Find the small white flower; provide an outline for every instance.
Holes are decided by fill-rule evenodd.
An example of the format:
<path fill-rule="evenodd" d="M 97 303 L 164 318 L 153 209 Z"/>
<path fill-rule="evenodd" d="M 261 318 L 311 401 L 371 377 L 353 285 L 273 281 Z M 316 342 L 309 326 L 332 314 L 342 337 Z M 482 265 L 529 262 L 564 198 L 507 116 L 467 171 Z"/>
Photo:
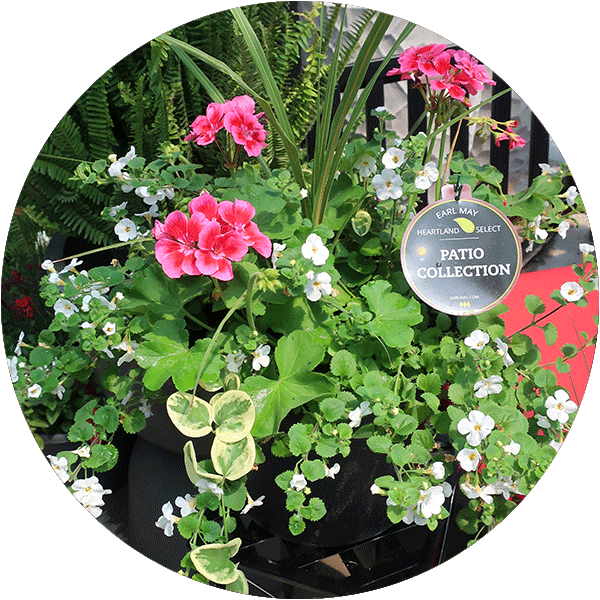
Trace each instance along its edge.
<path fill-rule="evenodd" d="M 482 350 L 489 341 L 490 339 L 489 334 L 478 329 L 472 332 L 466 339 L 465 337 L 464 343 L 470 348 L 474 350 Z"/>
<path fill-rule="evenodd" d="M 479 452 L 475 449 L 468 448 L 464 448 L 458 453 L 456 457 L 459 462 L 462 469 L 468 472 L 475 471 L 479 463 L 481 456 Z"/>
<path fill-rule="evenodd" d="M 564 220 L 558 226 L 558 227 L 557 231 L 561 238 L 564 239 L 566 238 L 567 232 L 570 228 L 570 224 L 568 221 Z"/>
<path fill-rule="evenodd" d="M 59 298 L 55 303 L 53 307 L 56 315 L 60 313 L 64 314 L 67 318 L 74 314 L 74 313 L 79 312 L 77 307 L 73 303 L 68 300 L 63 298 Z"/>
<path fill-rule="evenodd" d="M 375 158 L 366 154 L 361 157 L 358 160 L 354 165 L 354 168 L 358 170 L 359 175 L 363 177 L 368 177 L 376 173 L 377 167 Z"/>
<path fill-rule="evenodd" d="M 325 472 L 325 476 L 330 478 L 335 479 L 335 475 L 339 473 L 341 468 L 339 464 L 340 463 L 336 463 L 330 468 L 325 465 L 324 464 Z"/>
<path fill-rule="evenodd" d="M 116 217 L 118 212 L 125 209 L 127 205 L 127 201 L 124 201 L 124 202 L 119 205 L 118 205 L 111 207 L 109 213 L 111 217 Z"/>
<path fill-rule="evenodd" d="M 306 273 L 306 275 L 308 282 L 305 286 L 304 291 L 308 300 L 314 302 L 318 301 L 322 295 L 331 295 L 332 292 L 331 277 L 328 273 L 322 272 L 316 275 L 312 270 Z"/>
<path fill-rule="evenodd" d="M 270 358 L 269 354 L 271 349 L 269 345 L 263 344 L 264 345 L 259 345 L 255 351 L 251 353 L 252 361 L 252 369 L 258 371 L 262 367 L 267 367 L 270 363 Z"/>
<path fill-rule="evenodd" d="M 239 373 L 239 369 L 246 358 L 246 356 L 240 349 L 236 352 L 227 354 L 225 358 L 227 370 L 234 373 Z"/>
<path fill-rule="evenodd" d="M 396 174 L 395 170 L 385 168 L 381 173 L 374 176 L 372 180 L 372 184 L 379 200 L 393 199 L 397 199 L 401 197 L 403 192 L 402 187 L 403 182 L 400 175 Z"/>
<path fill-rule="evenodd" d="M 499 338 L 497 336 L 494 340 L 497 346 L 497 354 L 502 357 L 503 361 L 505 367 L 514 364 L 514 361 L 508 352 L 508 345 Z"/>
<path fill-rule="evenodd" d="M 36 383 L 29 387 L 28 386 L 27 392 L 28 398 L 39 398 L 42 392 L 42 389 L 40 385 Z"/>
<path fill-rule="evenodd" d="M 579 251 L 583 253 L 584 255 L 595 251 L 595 249 L 594 245 L 589 244 L 585 243 L 581 243 L 580 245 L 579 243 Z"/>
<path fill-rule="evenodd" d="M 374 495 L 383 495 L 383 491 L 380 487 L 375 484 L 373 484 L 370 488 L 371 493 Z"/>
<path fill-rule="evenodd" d="M 7 363 L 9 370 L 12 384 L 18 382 L 19 378 L 17 366 L 18 358 L 15 356 L 10 359 L 7 359 Z"/>
<path fill-rule="evenodd" d="M 543 415 L 537 414 L 535 414 L 535 415 L 537 421 L 537 425 L 542 428 L 549 428 L 552 426 L 551 425 L 547 417 Z"/>
<path fill-rule="evenodd" d="M 504 445 L 503 447 L 504 451 L 508 454 L 515 455 L 516 457 L 520 451 L 521 445 L 515 442 L 511 439 L 510 443 L 508 445 Z"/>
<path fill-rule="evenodd" d="M 180 508 L 182 517 L 188 516 L 190 514 L 197 512 L 195 502 L 195 498 L 188 493 L 184 497 L 178 496 L 175 500 L 175 504 Z"/>
<path fill-rule="evenodd" d="M 214 494 L 219 497 L 223 495 L 224 491 L 217 484 L 212 481 L 203 478 L 199 478 L 199 479 L 195 484 L 201 494 L 202 493 L 208 491 L 212 492 Z"/>
<path fill-rule="evenodd" d="M 308 194 L 308 190 L 304 188 L 301 188 L 299 194 L 301 198 L 307 198 Z"/>
<path fill-rule="evenodd" d="M 460 420 L 457 426 L 459 433 L 466 435 L 467 443 L 472 446 L 476 446 L 480 444 L 482 440 L 489 435 L 495 426 L 493 418 L 476 409 L 469 412 L 468 418 L 464 418 Z"/>
<path fill-rule="evenodd" d="M 578 190 L 577 190 L 576 186 L 570 186 L 564 194 L 560 196 L 565 198 L 567 202 L 570 206 L 574 204 L 575 201 L 579 194 Z"/>
<path fill-rule="evenodd" d="M 146 218 L 150 222 L 152 218 L 156 218 L 159 217 L 159 209 L 157 204 L 152 204 L 147 211 L 145 211 L 141 213 L 134 213 L 136 217 L 137 216 Z"/>
<path fill-rule="evenodd" d="M 415 179 L 415 186 L 418 189 L 426 190 L 437 180 L 439 176 L 439 172 L 434 162 L 428 162 L 421 171 L 417 173 L 417 177 Z"/>
<path fill-rule="evenodd" d="M 55 271 L 53 263 L 53 261 L 47 259 L 42 262 L 40 266 L 44 270 L 46 270 L 50 272 L 50 273 L 54 273 Z"/>
<path fill-rule="evenodd" d="M 72 486 L 74 496 L 81 504 L 95 506 L 103 506 L 104 504 L 103 495 L 112 493 L 112 491 L 108 489 L 104 490 L 96 475 L 88 478 L 75 481 Z"/>
<path fill-rule="evenodd" d="M 134 222 L 127 218 L 124 218 L 116 224 L 114 228 L 114 232 L 118 237 L 120 241 L 124 242 L 129 241 L 135 239 L 138 235 L 137 227 Z"/>
<path fill-rule="evenodd" d="M 21 356 L 22 352 L 22 350 L 21 349 L 25 334 L 24 331 L 21 331 L 18 340 L 17 344 L 14 350 L 14 354 L 17 356 Z"/>
<path fill-rule="evenodd" d="M 498 494 L 502 494 L 505 500 L 508 500 L 514 493 L 519 493 L 518 482 L 513 482 L 510 477 L 501 477 L 495 483 L 490 486 L 494 491 L 492 493 Z"/>
<path fill-rule="evenodd" d="M 83 329 L 93 329 L 95 328 L 94 324 L 86 321 L 82 322 L 80 327 Z"/>
<path fill-rule="evenodd" d="M 68 468 L 68 463 L 66 457 L 57 458 L 56 456 L 46 455 L 52 467 L 60 479 L 62 483 L 66 483 L 69 479 Z"/>
<path fill-rule="evenodd" d="M 556 167 L 551 167 L 549 164 L 545 163 L 541 163 L 538 165 L 542 172 L 541 174 L 544 175 L 552 175 L 558 173 L 559 169 Z"/>
<path fill-rule="evenodd" d="M 355 428 L 359 427 L 361 423 L 362 417 L 372 414 L 369 401 L 363 401 L 360 406 L 355 409 L 349 413 L 349 424 L 351 428 Z"/>
<path fill-rule="evenodd" d="M 501 384 L 503 380 L 500 376 L 493 375 L 488 378 L 480 380 L 474 384 L 474 388 L 475 396 L 478 398 L 482 398 L 486 397 L 491 394 L 496 394 L 502 392 L 502 386 Z"/>
<path fill-rule="evenodd" d="M 315 266 L 320 266 L 326 263 L 329 256 L 329 251 L 325 246 L 320 236 L 312 232 L 307 238 L 306 242 L 302 245 L 301 250 L 303 257 L 312 261 Z"/>
<path fill-rule="evenodd" d="M 404 161 L 405 157 L 405 150 L 395 147 L 390 147 L 385 153 L 382 158 L 382 162 L 385 167 L 389 169 L 394 169 L 401 166 Z"/>
<path fill-rule="evenodd" d="M 156 521 L 155 525 L 158 527 L 163 529 L 166 536 L 171 537 L 174 531 L 174 526 L 176 517 L 173 514 L 173 507 L 171 502 L 166 502 L 162 507 L 162 516 Z"/>
<path fill-rule="evenodd" d="M 407 513 L 403 516 L 402 521 L 407 524 L 412 524 L 413 522 L 417 525 L 421 526 L 426 525 L 426 519 L 416 512 L 416 506 L 407 508 Z"/>
<path fill-rule="evenodd" d="M 436 515 L 440 513 L 445 500 L 445 496 L 442 487 L 438 485 L 427 488 L 429 489 L 422 491 L 421 492 L 420 498 L 417 504 L 417 512 L 419 512 L 423 518 L 427 519 L 434 515 Z"/>
<path fill-rule="evenodd" d="M 529 228 L 533 230 L 535 239 L 539 239 L 544 240 L 548 237 L 548 232 L 541 228 L 541 215 L 538 215 L 533 222 L 529 223 Z"/>
<path fill-rule="evenodd" d="M 493 501 L 492 495 L 498 493 L 493 486 L 487 485 L 482 489 L 478 484 L 474 485 L 465 481 L 459 486 L 463 492 L 469 499 L 474 499 L 479 498 L 490 505 Z"/>
<path fill-rule="evenodd" d="M 116 161 L 116 155 L 113 154 L 108 157 L 112 162 L 108 169 L 109 175 L 113 177 L 117 177 L 121 176 L 122 169 L 128 164 L 130 160 L 136 157 L 135 149 L 132 145 L 130 149 L 125 156 L 120 158 Z"/>
<path fill-rule="evenodd" d="M 153 413 L 148 403 L 148 400 L 144 399 L 141 404 L 139 408 L 146 418 L 152 417 Z"/>
<path fill-rule="evenodd" d="M 307 481 L 304 475 L 296 473 L 293 476 L 290 481 L 290 487 L 294 488 L 297 491 L 301 491 L 307 486 Z"/>
<path fill-rule="evenodd" d="M 121 366 L 124 362 L 130 362 L 135 359 L 135 354 L 139 346 L 139 343 L 132 341 L 123 340 L 119 345 L 112 347 L 118 349 L 125 351 L 125 353 L 119 358 L 117 362 L 117 366 Z"/>
<path fill-rule="evenodd" d="M 573 401 L 569 399 L 569 394 L 564 390 L 560 389 L 555 392 L 553 396 L 549 396 L 545 402 L 545 406 L 547 410 L 548 420 L 557 421 L 562 424 L 566 423 L 569 419 L 569 415 L 577 410 L 577 404 Z"/>
<path fill-rule="evenodd" d="M 108 336 L 109 336 L 113 335 L 116 331 L 116 327 L 115 323 L 111 322 L 107 322 L 103 327 L 102 329 L 104 333 Z"/>
<path fill-rule="evenodd" d="M 445 475 L 445 469 L 443 463 L 439 461 L 435 461 L 431 466 L 431 472 L 434 478 L 438 480 L 444 479 Z"/>
<path fill-rule="evenodd" d="M 569 302 L 575 302 L 581 299 L 585 292 L 578 282 L 565 282 L 560 289 L 560 293 L 563 298 Z"/>
<path fill-rule="evenodd" d="M 64 386 L 60 383 L 57 386 L 51 393 L 58 396 L 59 399 L 62 399 L 63 397 L 64 392 L 66 391 Z"/>
<path fill-rule="evenodd" d="M 263 505 L 263 501 L 265 497 L 264 495 L 259 497 L 255 500 L 252 500 L 250 496 L 248 494 L 248 501 L 245 507 L 241 510 L 241 514 L 245 514 L 252 508 L 256 506 L 260 506 Z"/>
<path fill-rule="evenodd" d="M 83 446 L 83 447 L 70 451 L 73 453 L 77 455 L 81 458 L 89 458 L 91 455 L 91 450 L 89 446 Z"/>
<path fill-rule="evenodd" d="M 281 254 L 286 247 L 286 243 L 282 244 L 275 242 L 274 242 L 272 247 L 272 251 L 271 260 L 273 267 L 275 267 L 277 261 L 281 256 Z"/>
<path fill-rule="evenodd" d="M 562 445 L 562 443 L 557 441 L 558 440 L 553 440 L 549 442 L 549 446 L 553 448 L 557 453 Z"/>

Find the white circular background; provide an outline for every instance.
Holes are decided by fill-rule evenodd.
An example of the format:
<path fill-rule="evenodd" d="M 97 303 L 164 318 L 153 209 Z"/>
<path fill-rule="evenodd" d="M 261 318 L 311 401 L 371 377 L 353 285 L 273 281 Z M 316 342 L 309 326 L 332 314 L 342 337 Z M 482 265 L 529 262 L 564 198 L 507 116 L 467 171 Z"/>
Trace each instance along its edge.
<path fill-rule="evenodd" d="M 42 144 L 69 106 L 106 70 L 137 47 L 164 31 L 217 9 L 214 3 L 183 0 L 173 3 L 144 0 L 96 3 L 69 0 L 60 2 L 12 2 L 4 11 L 2 106 L 2 248 L 21 186 Z M 598 142 L 595 138 L 598 85 L 595 7 L 586 0 L 537 3 L 509 0 L 501 2 L 451 3 L 446 0 L 406 3 L 363 0 L 356 3 L 411 20 L 461 45 L 501 75 L 529 105 L 549 131 L 572 170 L 595 232 L 600 218 L 596 199 Z M 232 597 L 229 593 L 203 587 L 157 565 L 124 544 L 97 523 L 72 497 L 45 462 L 26 426 L 6 370 L 0 369 L 0 382 L 2 386 L 0 452 L 3 466 L 0 499 L 3 588 L 24 597 L 40 596 L 48 600 L 77 596 L 127 598 L 140 594 L 151 598 L 197 596 L 216 598 Z M 367 595 L 457 599 L 469 596 L 493 600 L 510 597 L 566 597 L 596 583 L 598 520 L 595 503 L 600 491 L 593 454 L 600 418 L 598 365 L 594 366 L 587 392 L 569 437 L 551 467 L 523 504 L 502 525 L 470 549 L 429 573 Z M 242 3 L 225 0 L 218 4 L 219 11 Z"/>

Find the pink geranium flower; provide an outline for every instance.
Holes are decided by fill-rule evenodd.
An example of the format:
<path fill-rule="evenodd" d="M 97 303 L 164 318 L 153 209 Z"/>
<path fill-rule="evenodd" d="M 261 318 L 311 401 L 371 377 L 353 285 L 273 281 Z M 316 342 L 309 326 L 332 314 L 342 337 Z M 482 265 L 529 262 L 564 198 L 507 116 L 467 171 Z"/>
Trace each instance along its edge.
<path fill-rule="evenodd" d="M 201 273 L 223 281 L 231 280 L 233 276 L 231 261 L 240 261 L 247 252 L 248 247 L 244 242 L 242 235 L 233 229 L 223 233 L 220 224 L 215 221 L 204 221 L 204 225 L 198 235 L 198 246 L 200 250 L 196 255 L 196 266 Z"/>
<path fill-rule="evenodd" d="M 232 136 L 236 144 L 243 146 L 249 156 L 258 156 L 267 145 L 264 141 L 267 134 L 259 120 L 262 113 L 258 115 L 254 115 L 254 102 L 249 96 L 239 96 L 226 103 L 226 112 L 223 118 L 223 124 L 225 128 Z"/>
<path fill-rule="evenodd" d="M 174 211 L 166 217 L 164 225 L 157 221 L 153 230 L 153 234 L 157 239 L 155 250 L 156 259 L 161 265 L 166 275 L 171 278 L 180 278 L 183 274 L 194 275 L 201 275 L 200 271 L 196 264 L 198 250 L 197 241 L 201 231 L 207 219 L 200 213 L 191 216 L 189 220 L 181 211 Z"/>
<path fill-rule="evenodd" d="M 207 108 L 206 115 L 199 115 L 190 126 L 192 132 L 183 139 L 186 141 L 193 141 L 200 145 L 208 145 L 214 141 L 217 133 L 223 126 L 224 104 L 216 103 L 210 103 Z"/>
<path fill-rule="evenodd" d="M 218 206 L 218 213 L 221 220 L 233 230 L 238 232 L 242 236 L 243 240 L 249 247 L 253 247 L 258 253 L 267 258 L 271 256 L 272 248 L 271 240 L 265 235 L 260 232 L 257 225 L 251 221 L 255 214 L 255 209 L 249 202 L 237 199 L 235 199 L 235 203 L 228 201 L 221 202 Z"/>
<path fill-rule="evenodd" d="M 202 192 L 200 196 L 195 198 L 189 203 L 188 207 L 191 215 L 198 213 L 203 214 L 209 221 L 218 220 L 218 204 L 216 199 L 212 195 L 207 192 Z"/>

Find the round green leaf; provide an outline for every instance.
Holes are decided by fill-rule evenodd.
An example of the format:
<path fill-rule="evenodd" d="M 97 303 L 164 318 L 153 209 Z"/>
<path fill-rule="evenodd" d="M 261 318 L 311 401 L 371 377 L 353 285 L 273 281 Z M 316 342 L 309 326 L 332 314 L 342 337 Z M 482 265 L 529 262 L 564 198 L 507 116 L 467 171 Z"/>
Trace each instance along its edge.
<path fill-rule="evenodd" d="M 204 436 L 211 432 L 212 429 L 211 424 L 213 419 L 212 408 L 208 403 L 188 393 L 176 392 L 167 399 L 166 406 L 168 415 L 175 426 L 180 432 L 189 437 L 195 438 Z"/>
<path fill-rule="evenodd" d="M 256 452 L 254 440 L 250 433 L 246 437 L 233 443 L 228 443 L 224 442 L 218 438 L 215 438 L 211 450 L 211 457 L 215 470 L 227 479 L 233 481 L 240 478 L 251 470 L 255 462 Z"/>
<path fill-rule="evenodd" d="M 231 443 L 241 440 L 247 436 L 253 426 L 255 417 L 255 409 L 254 404 L 250 396 L 246 392 L 235 390 L 230 390 L 216 396 L 211 400 L 211 404 L 213 412 L 213 418 L 217 426 L 215 434 L 222 442 Z"/>
<path fill-rule="evenodd" d="M 218 584 L 223 585 L 231 584 L 239 578 L 239 573 L 235 564 L 231 562 L 230 558 L 234 556 L 239 550 L 241 543 L 241 538 L 236 538 L 225 544 L 221 543 L 215 543 L 201 546 L 193 550 L 190 555 L 193 564 L 197 571 L 211 581 Z"/>

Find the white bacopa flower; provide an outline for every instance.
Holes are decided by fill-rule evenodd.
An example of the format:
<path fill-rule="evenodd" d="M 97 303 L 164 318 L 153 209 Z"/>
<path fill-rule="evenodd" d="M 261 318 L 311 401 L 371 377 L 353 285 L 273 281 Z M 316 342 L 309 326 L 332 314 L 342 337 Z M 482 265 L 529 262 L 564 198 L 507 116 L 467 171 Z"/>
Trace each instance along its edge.
<path fill-rule="evenodd" d="M 507 445 L 503 445 L 503 447 L 504 451 L 508 454 L 515 455 L 516 457 L 520 451 L 521 445 L 515 442 L 511 439 L 510 443 Z"/>
<path fill-rule="evenodd" d="M 7 363 L 12 383 L 18 382 L 19 378 L 17 366 L 18 359 L 15 355 L 11 359 L 7 359 Z"/>
<path fill-rule="evenodd" d="M 396 174 L 395 170 L 384 168 L 381 173 L 374 176 L 372 180 L 372 184 L 379 200 L 393 199 L 397 199 L 401 197 L 403 192 L 402 187 L 403 182 L 400 175 Z"/>
<path fill-rule="evenodd" d="M 283 251 L 286 247 L 286 243 L 282 244 L 275 242 L 274 242 L 272 247 L 272 251 L 271 260 L 273 267 L 275 267 L 277 261 L 281 256 Z"/>
<path fill-rule="evenodd" d="M 52 261 L 48 259 L 43 261 L 40 266 L 44 270 L 46 270 L 51 273 L 55 272 L 55 269 Z"/>
<path fill-rule="evenodd" d="M 580 243 L 579 246 L 579 251 L 583 253 L 584 255 L 595 251 L 595 249 L 594 245 L 589 244 L 585 243 Z"/>
<path fill-rule="evenodd" d="M 562 445 L 562 443 L 556 440 L 553 440 L 549 442 L 549 446 L 553 448 L 557 453 Z"/>
<path fill-rule="evenodd" d="M 405 150 L 395 147 L 390 147 L 385 153 L 382 158 L 382 162 L 384 166 L 389 169 L 394 169 L 401 166 L 403 164 L 405 157 Z"/>
<path fill-rule="evenodd" d="M 123 168 L 128 164 L 130 160 L 136 157 L 135 148 L 133 145 L 130 149 L 125 156 L 120 158 L 116 161 L 116 155 L 110 155 L 109 160 L 113 161 L 108 170 L 109 175 L 115 177 L 119 177 Z"/>
<path fill-rule="evenodd" d="M 150 205 L 148 210 L 141 213 L 134 213 L 135 216 L 137 216 L 145 218 L 150 222 L 152 218 L 156 218 L 160 215 L 158 206 L 157 204 L 153 204 L 151 205 Z"/>
<path fill-rule="evenodd" d="M 21 356 L 22 352 L 22 350 L 21 349 L 25 334 L 24 331 L 21 331 L 15 348 L 13 353 L 17 356 Z"/>
<path fill-rule="evenodd" d="M 349 424 L 351 428 L 355 428 L 359 427 L 361 423 L 362 417 L 372 414 L 369 401 L 363 401 L 358 407 L 349 413 Z"/>
<path fill-rule="evenodd" d="M 64 386 L 59 382 L 59 383 L 55 389 L 50 392 L 51 393 L 55 395 L 60 399 L 64 398 L 63 397 L 64 392 L 66 391 Z"/>
<path fill-rule="evenodd" d="M 324 272 L 315 275 L 314 271 L 310 270 L 306 274 L 308 281 L 304 288 L 305 295 L 309 301 L 315 302 L 319 300 L 322 295 L 331 295 L 332 292 L 331 277 L 328 273 Z"/>
<path fill-rule="evenodd" d="M 135 355 L 137 350 L 139 346 L 139 342 L 123 340 L 119 345 L 113 347 L 113 348 L 122 350 L 126 353 L 119 358 L 117 362 L 117 366 L 121 366 L 124 362 L 130 362 L 135 359 Z"/>
<path fill-rule="evenodd" d="M 427 488 L 427 490 L 421 491 L 420 498 L 417 504 L 417 512 L 419 512 L 423 518 L 427 519 L 434 515 L 440 514 L 445 498 L 443 488 L 438 485 Z"/>
<path fill-rule="evenodd" d="M 475 449 L 468 448 L 464 448 L 458 453 L 456 457 L 459 462 L 462 469 L 468 472 L 475 471 L 479 463 L 481 456 L 479 452 Z"/>
<path fill-rule="evenodd" d="M 533 230 L 535 239 L 539 239 L 544 240 L 548 237 L 548 232 L 541 227 L 541 215 L 538 215 L 533 222 L 529 223 L 529 228 Z"/>
<path fill-rule="evenodd" d="M 480 380 L 474 384 L 474 388 L 475 396 L 478 398 L 482 398 L 486 397 L 491 394 L 496 394 L 502 392 L 502 377 L 495 375 L 493 375 L 488 378 Z"/>
<path fill-rule="evenodd" d="M 148 400 L 144 399 L 139 407 L 142 413 L 144 414 L 145 418 L 150 418 L 153 414 L 151 408 L 148 403 Z"/>
<path fill-rule="evenodd" d="M 234 373 L 239 373 L 239 369 L 246 358 L 246 356 L 240 349 L 236 352 L 227 354 L 225 358 L 227 370 Z"/>
<path fill-rule="evenodd" d="M 189 516 L 187 515 L 197 512 L 195 501 L 195 497 L 188 493 L 185 497 L 179 496 L 175 499 L 175 503 L 180 509 L 181 513 L 181 517 Z"/>
<path fill-rule="evenodd" d="M 53 307 L 56 315 L 60 313 L 64 314 L 68 318 L 73 314 L 79 311 L 77 307 L 72 302 L 68 300 L 63 298 L 59 298 L 55 303 Z"/>
<path fill-rule="evenodd" d="M 28 398 L 39 398 L 42 392 L 42 387 L 38 384 L 37 383 L 27 388 L 27 392 Z"/>
<path fill-rule="evenodd" d="M 507 344 L 500 339 L 497 336 L 494 340 L 497 346 L 497 354 L 502 357 L 505 368 L 506 367 L 514 364 L 514 361 L 508 352 L 509 348 Z"/>
<path fill-rule="evenodd" d="M 171 502 L 166 502 L 162 507 L 162 516 L 156 521 L 155 525 L 160 528 L 163 529 L 166 536 L 171 537 L 174 531 L 174 525 L 176 521 L 176 518 L 173 514 L 173 507 Z"/>
<path fill-rule="evenodd" d="M 435 461 L 431 466 L 431 472 L 434 478 L 438 480 L 444 479 L 445 475 L 445 469 L 443 463 L 439 461 Z"/>
<path fill-rule="evenodd" d="M 302 245 L 301 250 L 303 257 L 312 261 L 315 266 L 320 266 L 325 264 L 329 256 L 329 251 L 323 243 L 321 237 L 314 233 L 311 233 L 307 238 L 306 242 Z"/>
<path fill-rule="evenodd" d="M 547 418 L 553 421 L 557 421 L 562 424 L 566 423 L 569 419 L 569 415 L 577 410 L 577 404 L 573 401 L 569 399 L 569 394 L 564 390 L 560 389 L 555 392 L 553 396 L 549 396 L 545 402 L 545 406 L 547 410 Z"/>
<path fill-rule="evenodd" d="M 88 478 L 78 480 L 73 483 L 72 488 L 74 497 L 83 505 L 98 506 L 103 506 L 104 504 L 103 495 L 112 493 L 112 491 L 108 489 L 104 489 L 96 476 L 93 476 Z"/>
<path fill-rule="evenodd" d="M 124 202 L 118 205 L 111 207 L 109 213 L 111 217 L 116 217 L 118 212 L 125 209 L 127 205 L 127 201 L 124 201 Z"/>
<path fill-rule="evenodd" d="M 474 350 L 482 350 L 489 341 L 490 339 L 489 334 L 478 329 L 472 332 L 466 339 L 465 337 L 464 343 L 470 348 Z"/>
<path fill-rule="evenodd" d="M 374 495 L 383 495 L 383 490 L 378 486 L 374 483 L 370 488 L 371 493 Z"/>
<path fill-rule="evenodd" d="M 535 415 L 537 421 L 537 425 L 542 428 L 549 428 L 552 426 L 551 425 L 547 417 L 543 415 L 537 414 L 535 414 Z"/>
<path fill-rule="evenodd" d="M 406 514 L 402 517 L 402 521 L 407 524 L 415 523 L 417 525 L 421 526 L 426 525 L 426 519 L 416 512 L 416 506 L 405 509 L 407 510 Z"/>
<path fill-rule="evenodd" d="M 422 170 L 418 172 L 415 181 L 415 187 L 418 189 L 425 190 L 429 188 L 434 182 L 436 182 L 439 176 L 439 172 L 434 162 L 429 162 L 424 165 Z"/>
<path fill-rule="evenodd" d="M 108 336 L 109 336 L 113 335 L 116 331 L 116 326 L 114 322 L 107 322 L 103 327 L 102 329 L 104 333 Z"/>
<path fill-rule="evenodd" d="M 247 497 L 248 501 L 245 507 L 241 510 L 241 514 L 245 514 L 251 509 L 256 506 L 260 506 L 263 505 L 263 500 L 265 499 L 265 495 L 261 496 L 255 500 L 252 500 L 250 496 L 248 495 Z"/>
<path fill-rule="evenodd" d="M 290 486 L 297 491 L 301 491 L 307 486 L 307 481 L 304 475 L 296 473 L 293 476 L 290 481 Z"/>
<path fill-rule="evenodd" d="M 468 418 L 464 418 L 460 420 L 457 426 L 458 430 L 462 435 L 466 435 L 467 443 L 472 446 L 476 446 L 480 444 L 482 440 L 489 435 L 495 426 L 495 423 L 492 417 L 478 410 L 473 410 L 469 412 Z"/>
<path fill-rule="evenodd" d="M 584 290 L 579 283 L 575 282 L 565 282 L 560 289 L 560 293 L 563 298 L 569 302 L 575 302 L 581 299 L 585 293 Z"/>
<path fill-rule="evenodd" d="M 308 196 L 308 190 L 304 188 L 301 188 L 299 194 L 301 198 L 307 198 Z"/>
<path fill-rule="evenodd" d="M 324 466 L 325 472 L 325 476 L 330 478 L 335 479 L 335 475 L 339 473 L 341 468 L 339 464 L 340 463 L 335 463 L 332 467 L 328 468 L 325 464 Z"/>
<path fill-rule="evenodd" d="M 133 221 L 127 218 L 124 218 L 115 225 L 114 230 L 120 241 L 124 242 L 129 241 L 135 239 L 138 235 L 137 227 Z"/>
<path fill-rule="evenodd" d="M 565 198 L 567 202 L 570 206 L 574 204 L 575 201 L 579 194 L 579 193 L 576 186 L 570 186 L 564 194 L 560 196 Z"/>
<path fill-rule="evenodd" d="M 82 322 L 80 327 L 83 329 L 93 329 L 95 328 L 94 324 L 86 321 Z"/>
<path fill-rule="evenodd" d="M 365 154 L 359 158 L 357 162 L 354 164 L 354 168 L 358 170 L 359 175 L 363 177 L 368 177 L 376 173 L 377 167 L 375 158 L 369 155 Z"/>
<path fill-rule="evenodd" d="M 68 463 L 66 457 L 57 458 L 56 456 L 46 455 L 52 467 L 60 479 L 62 483 L 66 483 L 69 478 L 68 467 Z"/>
<path fill-rule="evenodd" d="M 545 163 L 539 163 L 539 165 L 538 165 L 542 172 L 541 174 L 544 175 L 552 175 L 558 173 L 559 169 L 556 167 L 551 167 L 549 164 Z"/>
<path fill-rule="evenodd" d="M 89 446 L 81 446 L 83 447 L 70 451 L 74 454 L 75 454 L 81 458 L 89 458 L 91 455 L 91 450 Z"/>
<path fill-rule="evenodd" d="M 566 238 L 567 232 L 570 228 L 570 223 L 565 220 L 560 223 L 559 223 L 557 231 L 561 238 L 564 239 Z"/>
<path fill-rule="evenodd" d="M 461 489 L 467 498 L 472 499 L 480 498 L 485 502 L 489 504 L 493 503 L 493 499 L 492 495 L 497 493 L 494 487 L 487 485 L 482 488 L 477 484 L 474 485 L 466 481 L 459 485 Z"/>
<path fill-rule="evenodd" d="M 513 482 L 511 477 L 500 477 L 495 483 L 490 486 L 494 491 L 492 493 L 498 494 L 502 494 L 505 500 L 508 500 L 514 493 L 519 493 L 518 482 Z"/>
<path fill-rule="evenodd" d="M 208 491 L 212 492 L 214 494 L 219 497 L 223 496 L 224 491 L 214 482 L 203 478 L 199 478 L 199 480 L 195 484 L 201 494 L 202 493 Z"/>
<path fill-rule="evenodd" d="M 250 354 L 252 358 L 252 369 L 258 371 L 262 367 L 267 367 L 270 363 L 270 358 L 269 354 L 271 349 L 269 345 L 264 344 L 258 346 L 255 351 Z"/>

